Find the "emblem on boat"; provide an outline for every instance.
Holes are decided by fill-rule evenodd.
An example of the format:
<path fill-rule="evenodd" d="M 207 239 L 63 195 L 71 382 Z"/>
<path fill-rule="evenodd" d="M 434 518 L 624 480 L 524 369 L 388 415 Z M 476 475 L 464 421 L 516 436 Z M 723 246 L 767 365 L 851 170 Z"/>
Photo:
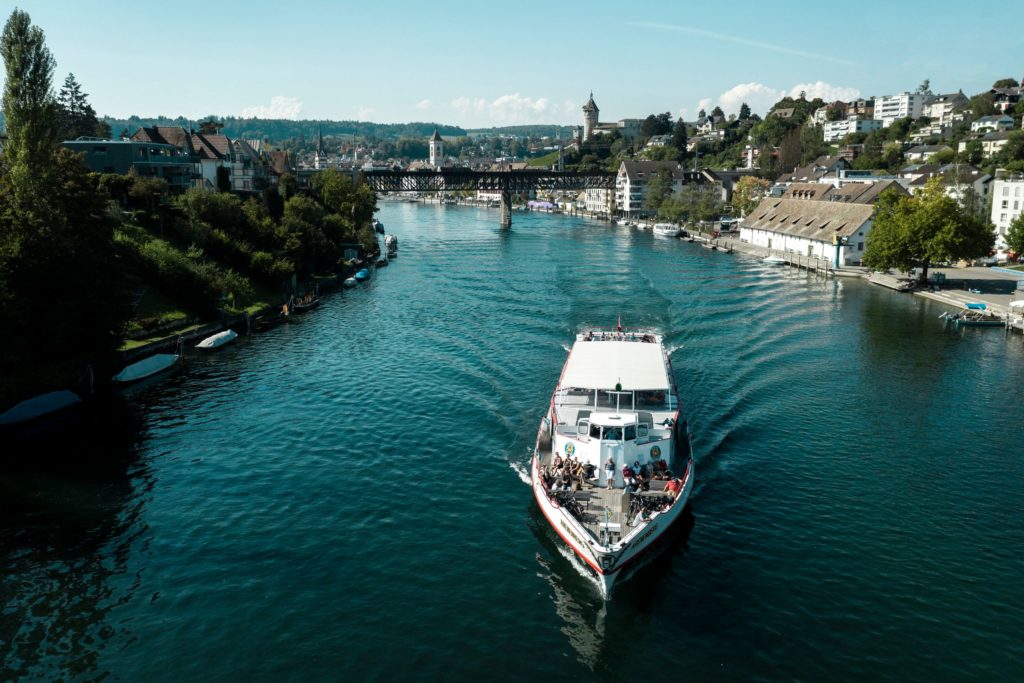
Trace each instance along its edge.
<path fill-rule="evenodd" d="M 661 454 L 661 450 L 659 446 L 652 446 L 650 453 L 652 458 L 656 459 L 660 458 Z"/>
<path fill-rule="evenodd" d="M 567 457 L 571 457 L 574 453 L 575 449 L 573 444 L 572 443 L 568 443 L 565 447 L 565 453 Z"/>
<path fill-rule="evenodd" d="M 612 555 L 600 555 L 600 562 L 602 569 L 610 569 L 616 562 L 617 558 Z"/>

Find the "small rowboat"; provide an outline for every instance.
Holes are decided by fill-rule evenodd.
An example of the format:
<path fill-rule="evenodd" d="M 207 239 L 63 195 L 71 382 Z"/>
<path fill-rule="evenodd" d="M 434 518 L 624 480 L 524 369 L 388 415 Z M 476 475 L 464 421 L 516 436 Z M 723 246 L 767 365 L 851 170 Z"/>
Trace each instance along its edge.
<path fill-rule="evenodd" d="M 205 350 L 214 350 L 232 342 L 239 336 L 235 331 L 229 329 L 213 335 L 204 339 L 196 344 L 195 348 Z"/>
<path fill-rule="evenodd" d="M 68 390 L 61 390 L 43 394 L 21 402 L 6 411 L 0 415 L 0 426 L 7 426 L 19 424 L 57 412 L 81 403 L 81 400 L 77 394 Z"/>
<path fill-rule="evenodd" d="M 319 306 L 321 301 L 318 297 L 307 301 L 299 301 L 292 304 L 291 309 L 293 313 L 305 313 L 310 311 Z"/>
<path fill-rule="evenodd" d="M 358 285 L 358 280 L 353 277 L 348 277 L 343 282 L 344 287 L 349 288 L 354 287 Z"/>
<path fill-rule="evenodd" d="M 122 371 L 113 376 L 112 381 L 123 384 L 134 382 L 154 375 L 167 370 L 177 364 L 181 357 L 177 354 L 156 354 L 125 367 Z"/>
<path fill-rule="evenodd" d="M 363 281 L 369 278 L 370 276 L 369 270 L 364 268 L 356 272 L 354 277 L 358 281 Z"/>

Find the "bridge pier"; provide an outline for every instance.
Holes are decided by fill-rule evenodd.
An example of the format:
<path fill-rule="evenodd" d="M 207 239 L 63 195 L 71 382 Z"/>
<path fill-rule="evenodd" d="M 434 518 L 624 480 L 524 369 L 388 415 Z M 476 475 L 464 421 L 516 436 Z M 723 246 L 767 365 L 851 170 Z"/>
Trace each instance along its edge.
<path fill-rule="evenodd" d="M 502 189 L 500 206 L 501 214 L 500 224 L 501 228 L 510 228 L 512 221 L 511 191 Z"/>

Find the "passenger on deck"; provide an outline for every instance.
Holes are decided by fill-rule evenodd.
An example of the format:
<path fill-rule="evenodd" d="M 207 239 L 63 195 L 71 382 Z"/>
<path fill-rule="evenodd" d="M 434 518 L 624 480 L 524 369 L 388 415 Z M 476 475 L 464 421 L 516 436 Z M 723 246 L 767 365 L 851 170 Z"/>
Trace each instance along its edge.
<path fill-rule="evenodd" d="M 614 460 L 609 456 L 604 466 L 606 477 L 606 489 L 612 489 L 614 485 L 615 467 Z"/>
<path fill-rule="evenodd" d="M 573 487 L 573 481 L 571 476 L 568 471 L 565 471 L 562 476 L 561 481 L 561 487 L 563 491 L 571 491 Z"/>
<path fill-rule="evenodd" d="M 560 454 L 556 454 L 553 463 L 553 467 L 556 471 L 561 469 L 563 466 L 563 460 Z"/>
<path fill-rule="evenodd" d="M 649 491 L 650 487 L 649 480 L 642 472 L 636 475 L 636 485 L 637 491 Z"/>
<path fill-rule="evenodd" d="M 673 499 L 679 496 L 682 489 L 682 485 L 681 481 L 677 478 L 671 478 L 666 485 L 666 490 Z"/>
<path fill-rule="evenodd" d="M 635 474 L 632 468 L 628 465 L 624 465 L 622 469 L 622 474 L 624 482 L 624 487 L 628 489 L 634 489 L 636 484 Z"/>
<path fill-rule="evenodd" d="M 592 485 L 596 483 L 597 479 L 597 474 L 596 467 L 591 463 L 586 463 L 583 467 L 583 476 L 587 482 L 588 482 Z"/>

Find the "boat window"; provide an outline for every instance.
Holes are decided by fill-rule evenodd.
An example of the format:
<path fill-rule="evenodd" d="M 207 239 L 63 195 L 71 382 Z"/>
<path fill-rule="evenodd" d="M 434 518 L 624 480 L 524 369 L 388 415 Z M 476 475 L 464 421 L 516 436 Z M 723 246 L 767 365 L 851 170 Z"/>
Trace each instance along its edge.
<path fill-rule="evenodd" d="M 663 409 L 666 405 L 666 391 L 647 391 L 647 392 L 637 392 L 637 409 L 644 409 L 648 410 Z"/>
<path fill-rule="evenodd" d="M 593 405 L 593 390 L 571 388 L 566 390 L 561 400 L 564 405 L 577 405 L 586 406 Z"/>
<path fill-rule="evenodd" d="M 577 434 L 583 436 L 587 436 L 590 430 L 590 425 L 588 420 L 579 420 L 577 427 Z"/>
<path fill-rule="evenodd" d="M 648 436 L 648 426 L 645 424 L 637 425 L 637 437 L 644 438 Z"/>
<path fill-rule="evenodd" d="M 597 403 L 598 407 L 626 410 L 633 410 L 633 392 L 625 392 L 605 391 L 598 391 Z"/>
<path fill-rule="evenodd" d="M 621 441 L 622 439 L 622 427 L 605 427 L 602 439 L 608 441 L 608 440 Z"/>
<path fill-rule="evenodd" d="M 601 437 L 601 431 L 599 425 L 590 425 L 590 431 L 589 435 L 593 438 L 600 439 Z"/>
<path fill-rule="evenodd" d="M 624 437 L 626 441 L 631 441 L 635 439 L 637 435 L 636 425 L 626 425 L 624 428 Z"/>

